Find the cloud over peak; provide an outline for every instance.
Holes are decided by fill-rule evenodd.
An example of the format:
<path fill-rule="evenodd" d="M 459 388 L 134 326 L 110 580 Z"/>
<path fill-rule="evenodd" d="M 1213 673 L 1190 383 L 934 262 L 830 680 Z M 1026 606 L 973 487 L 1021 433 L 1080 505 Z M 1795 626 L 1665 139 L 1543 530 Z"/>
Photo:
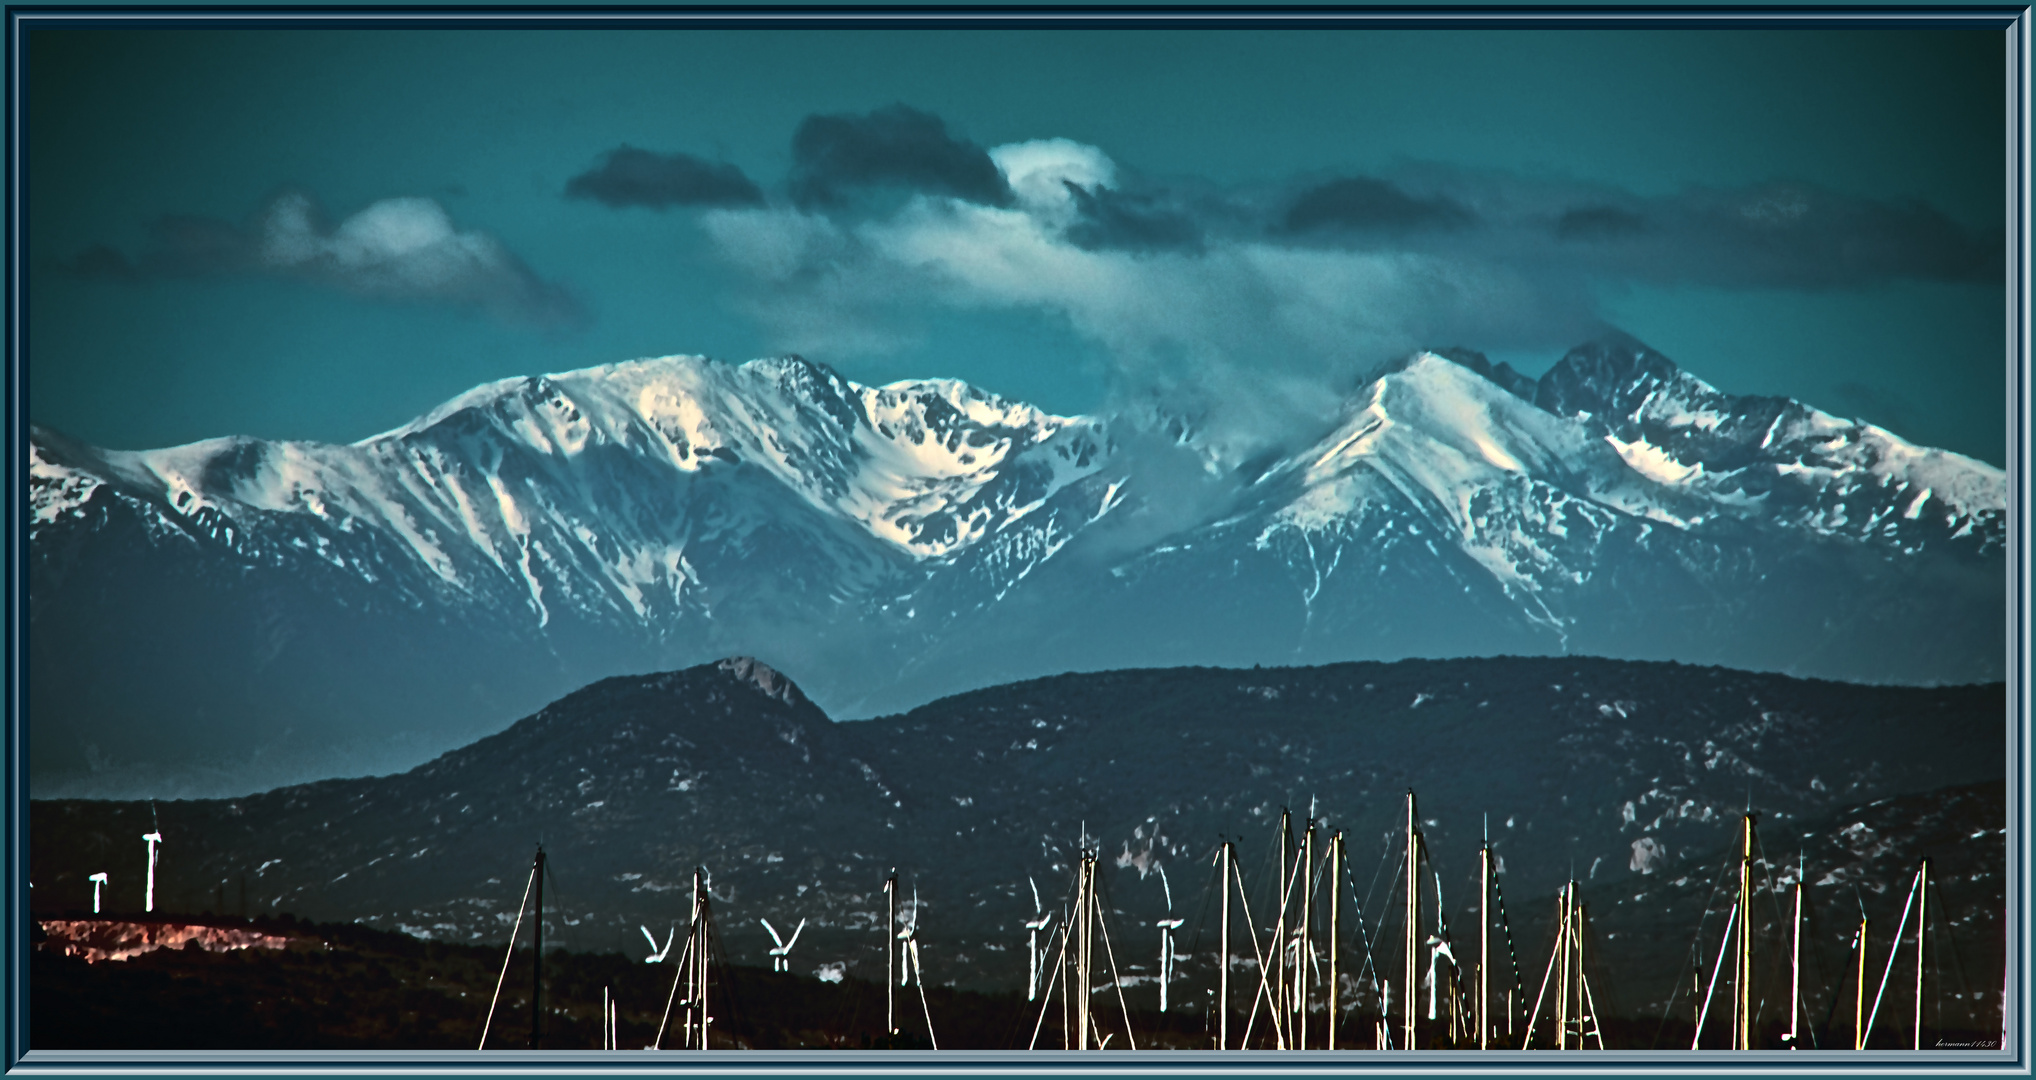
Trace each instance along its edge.
<path fill-rule="evenodd" d="M 1112 385 L 1122 400 L 1160 401 L 1171 413 L 1209 416 L 1207 433 L 1241 457 L 1334 406 L 1351 374 L 1412 349 L 1460 340 L 1503 352 L 1560 350 L 1603 330 L 1605 291 L 1634 283 L 1807 290 L 1865 286 L 1902 278 L 1978 282 L 2000 274 L 2000 241 L 1964 230 L 1932 208 L 1783 183 L 1645 195 L 1591 182 L 1431 165 L 1406 165 L 1389 176 L 1347 175 L 1219 185 L 1191 179 L 1152 180 L 1121 167 L 1102 149 L 1058 137 L 980 148 L 951 134 L 937 117 L 901 105 L 864 115 L 808 117 L 795 137 L 789 202 L 709 212 L 705 231 L 749 286 L 748 307 L 787 349 L 844 355 L 908 348 L 935 310 L 1027 309 L 1062 321 L 1110 356 Z M 864 187 L 904 191 L 905 199 L 852 199 Z"/>

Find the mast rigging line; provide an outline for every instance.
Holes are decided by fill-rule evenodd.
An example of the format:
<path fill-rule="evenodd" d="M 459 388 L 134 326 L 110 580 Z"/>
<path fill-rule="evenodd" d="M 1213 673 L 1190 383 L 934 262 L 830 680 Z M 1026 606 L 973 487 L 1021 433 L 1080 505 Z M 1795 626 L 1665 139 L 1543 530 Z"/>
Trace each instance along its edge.
<path fill-rule="evenodd" d="M 1355 912 L 1357 917 L 1360 941 L 1364 954 L 1364 970 L 1370 972 L 1373 989 L 1377 989 L 1379 982 L 1374 961 L 1372 946 L 1365 929 L 1362 905 L 1356 905 Z M 1357 901 L 1353 874 L 1347 861 L 1344 866 L 1345 876 L 1351 890 L 1354 906 Z M 1351 1007 L 1355 1008 L 1355 1001 Z"/>
<path fill-rule="evenodd" d="M 1107 877 L 1095 884 L 1093 901 L 1098 907 L 1096 925 L 1103 938 L 1112 976 L 1112 984 L 1119 1001 L 1124 1022 L 1128 1049 L 1137 1050 L 1131 1023 L 1131 1015 L 1124 998 L 1122 984 L 1114 958 L 1114 951 L 1107 928 L 1106 916 L 1110 909 L 1105 904 L 1105 893 L 1108 888 Z"/>
<path fill-rule="evenodd" d="M 1272 1002 L 1273 995 L 1267 979 L 1265 954 L 1259 950 L 1255 920 L 1251 913 L 1240 872 L 1237 876 L 1236 886 L 1245 917 L 1245 929 L 1253 947 L 1260 993 L 1254 997 L 1252 1010 L 1239 1044 L 1239 1049 L 1246 1048 L 1261 998 L 1277 1009 L 1277 1003 Z"/>
<path fill-rule="evenodd" d="M 1728 917 L 1726 933 L 1722 939 L 1718 956 L 1712 970 L 1703 1005 L 1698 1017 L 1696 1028 L 1693 1034 L 1691 1049 L 1697 1049 L 1713 996 L 1722 968 L 1723 960 L 1737 924 L 1738 904 L 1736 900 Z"/>
<path fill-rule="evenodd" d="M 1892 938 L 1888 962 L 1865 1027 L 1860 1038 L 1863 1047 L 1870 1039 L 1874 1024 L 1887 984 L 1900 949 L 1908 918 L 1916 897 L 1917 886 L 1921 881 L 1920 869 L 1905 900 L 1902 916 L 1896 931 Z"/>
<path fill-rule="evenodd" d="M 693 935 L 689 933 L 688 939 L 680 955 L 672 986 L 658 1032 L 652 1044 L 654 1049 L 661 1049 L 663 1036 L 667 1028 L 673 1006 L 676 1000 L 676 991 L 681 980 L 690 972 L 694 945 Z"/>
<path fill-rule="evenodd" d="M 1192 957 L 1198 954 L 1202 935 L 1207 926 L 1212 895 L 1222 892 L 1217 880 L 1220 872 L 1218 865 L 1223 839 L 1219 833 L 1219 840 L 1216 851 L 1208 861 L 1209 866 L 1208 877 L 1200 894 L 1201 898 L 1194 929 L 1187 943 L 1188 956 Z"/>
<path fill-rule="evenodd" d="M 1060 939 L 1060 944 L 1054 963 L 1053 973 L 1041 994 L 1041 1009 L 1028 1050 L 1034 1049 L 1046 1015 L 1052 1003 L 1052 990 L 1059 982 L 1066 955 L 1069 935 L 1069 920 L 1063 918 L 1057 934 Z"/>
<path fill-rule="evenodd" d="M 1774 914 L 1773 926 L 1779 928 L 1786 924 L 1780 904 L 1774 877 L 1773 862 L 1765 853 L 1759 830 L 1755 829 L 1753 833 L 1753 846 L 1762 865 Z M 1767 959 L 1767 971 L 1778 979 L 1781 969 L 1781 957 L 1779 953 L 1771 950 Z M 1758 1006 L 1753 1011 L 1753 1019 L 1756 1025 L 1765 1005 L 1764 993 Z M 1801 1003 L 1793 1003 L 1791 1008 L 1796 1008 Z"/>
<path fill-rule="evenodd" d="M 1829 1035 L 1831 1025 L 1835 1019 L 1837 1008 L 1841 1000 L 1840 992 L 1844 984 L 1842 979 L 1833 989 L 1826 1016 L 1821 1026 L 1821 1030 L 1824 1035 Z M 1847 970 L 1850 971 L 1854 966 L 1851 962 L 1853 953 L 1860 947 L 1856 932 L 1853 944 L 1848 949 L 1848 957 Z M 1813 950 L 1813 958 L 1821 950 Z M 1819 968 L 1820 982 L 1822 979 L 1821 965 Z"/>
<path fill-rule="evenodd" d="M 1518 955 L 1505 906 L 1500 876 L 1495 866 L 1492 882 L 1502 933 L 1507 945 L 1509 960 L 1513 976 L 1513 990 L 1524 1003 L 1524 982 L 1518 959 Z M 1509 1004 L 1508 1011 L 1509 1034 L 1512 1021 L 1516 1014 L 1513 1006 Z"/>
<path fill-rule="evenodd" d="M 1705 925 L 1725 882 L 1736 868 L 1739 859 L 1728 854 L 1725 860 L 1721 863 L 1711 891 L 1700 911 L 1698 926 L 1692 938 L 1690 952 L 1677 977 L 1677 981 L 1664 1005 L 1661 1023 L 1658 1027 L 1653 1046 L 1658 1049 L 1660 1039 L 1673 1012 L 1676 1000 L 1680 997 L 1682 976 L 1690 973 L 1695 962 L 1701 959 L 1701 941 Z M 1734 913 L 1727 919 L 1736 918 L 1736 899 L 1733 906 Z"/>
<path fill-rule="evenodd" d="M 484 1026 L 477 1050 L 484 1049 L 487 1036 L 492 1023 L 492 1018 L 511 962 L 522 918 L 537 876 L 538 867 L 533 863 L 530 877 L 513 927 L 504 962 Z"/>

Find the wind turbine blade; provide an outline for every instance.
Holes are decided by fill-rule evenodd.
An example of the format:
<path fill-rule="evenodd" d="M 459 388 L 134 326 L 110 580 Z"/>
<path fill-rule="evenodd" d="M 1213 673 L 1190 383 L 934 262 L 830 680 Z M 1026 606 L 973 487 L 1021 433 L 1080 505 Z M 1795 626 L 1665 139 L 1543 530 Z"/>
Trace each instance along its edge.
<path fill-rule="evenodd" d="M 1167 911 L 1171 914 L 1172 908 L 1170 885 L 1162 867 L 1156 867 L 1161 878 L 1166 897 Z"/>
<path fill-rule="evenodd" d="M 799 924 L 796 928 L 789 942 L 785 943 L 783 947 L 787 953 L 793 947 L 807 920 L 802 918 Z"/>
<path fill-rule="evenodd" d="M 784 941 L 772 925 L 765 919 L 760 918 L 759 921 L 770 934 L 775 944 L 781 949 L 787 948 Z"/>
<path fill-rule="evenodd" d="M 645 927 L 640 925 L 640 929 L 654 951 L 658 950 L 659 946 L 651 932 Z"/>
<path fill-rule="evenodd" d="M 1031 887 L 1032 894 L 1035 902 L 1035 915 L 1043 914 L 1044 910 L 1037 890 L 1036 883 L 1032 877 L 1028 874 L 1028 882 Z"/>

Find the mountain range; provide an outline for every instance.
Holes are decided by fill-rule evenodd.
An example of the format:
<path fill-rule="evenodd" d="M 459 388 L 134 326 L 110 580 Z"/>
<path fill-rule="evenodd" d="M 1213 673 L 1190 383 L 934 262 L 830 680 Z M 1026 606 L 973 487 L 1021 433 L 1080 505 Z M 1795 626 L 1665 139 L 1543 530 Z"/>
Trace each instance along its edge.
<path fill-rule="evenodd" d="M 503 942 L 516 918 L 538 842 L 548 854 L 544 940 L 576 951 L 650 954 L 686 916 L 695 867 L 704 869 L 728 957 L 761 965 L 772 943 L 759 919 L 785 932 L 806 923 L 791 960 L 797 973 L 883 979 L 884 877 L 899 872 L 902 916 L 918 928 L 930 981 L 1009 992 L 1024 984 L 1027 920 L 1065 906 L 1078 848 L 1096 849 L 1124 985 L 1153 993 L 1159 918 L 1181 918 L 1182 979 L 1209 983 L 1217 840 L 1234 839 L 1251 904 L 1267 923 L 1281 810 L 1346 837 L 1345 933 L 1393 940 L 1407 791 L 1415 790 L 1426 857 L 1464 962 L 1473 950 L 1480 839 L 1490 836 L 1514 950 L 1530 984 L 1539 977 L 1556 889 L 1573 876 L 1595 920 L 1598 991 L 1618 1017 L 1660 1016 L 1703 927 L 1712 950 L 1730 898 L 1742 813 L 1757 814 L 1762 964 L 1773 966 L 1786 887 L 1805 869 L 1820 1010 L 1831 999 L 1857 913 L 1871 910 L 1880 965 L 1917 858 L 1934 856 L 1933 930 L 1964 983 L 1957 1008 L 1997 1008 L 2005 945 L 2004 686 L 1870 687 L 1671 663 L 1540 657 L 1345 663 L 1313 667 L 1149 669 L 1066 675 L 981 689 L 866 722 L 835 723 L 784 676 L 750 659 L 597 682 L 492 735 L 397 776 L 322 781 L 234 799 L 145 802 L 36 800 L 29 815 L 32 907 L 42 913 L 84 910 L 94 892 L 88 875 L 108 871 L 107 911 L 142 907 L 146 832 L 161 834 L 157 913 L 205 909 L 350 921 L 452 943 Z"/>
<path fill-rule="evenodd" d="M 1514 654 L 1666 659 L 1834 679 L 1925 684 L 1993 681 L 2005 671 L 2006 480 L 2002 470 L 1792 401 L 1719 392 L 1637 341 L 1615 335 L 1577 348 L 1538 380 L 1464 350 L 1414 353 L 1361 379 L 1331 425 L 1239 465 L 1212 453 L 1190 421 L 1056 416 L 949 379 L 863 386 L 798 356 L 729 364 L 693 356 L 643 360 L 482 385 L 397 429 L 350 445 L 226 438 L 148 452 L 100 450 L 38 426 L 29 435 L 28 668 L 32 783 L 38 796 L 224 796 L 315 778 L 406 770 L 594 680 L 748 654 L 791 674 L 830 715 L 873 716 L 979 687 L 1068 671 Z"/>

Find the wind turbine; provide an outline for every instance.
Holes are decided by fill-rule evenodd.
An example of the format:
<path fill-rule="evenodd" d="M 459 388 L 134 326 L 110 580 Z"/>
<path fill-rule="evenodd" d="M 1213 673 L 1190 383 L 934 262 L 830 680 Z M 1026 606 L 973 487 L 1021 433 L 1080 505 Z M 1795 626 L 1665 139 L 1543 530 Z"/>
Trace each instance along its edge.
<path fill-rule="evenodd" d="M 788 954 L 806 923 L 804 917 L 788 942 L 782 938 L 768 920 L 760 918 L 759 921 L 770 934 L 777 947 L 769 951 L 773 964 L 773 971 L 789 972 Z"/>
<path fill-rule="evenodd" d="M 1043 909 L 1036 886 L 1036 882 L 1028 875 L 1035 902 L 1036 919 L 1023 923 L 1029 932 L 1028 947 L 1029 974 L 1027 1001 L 1035 1000 L 1038 986 L 1039 964 L 1039 944 L 1040 934 L 1053 919 L 1053 913 Z"/>
<path fill-rule="evenodd" d="M 928 1037 L 935 1051 L 939 1049 L 937 1039 L 932 1026 L 929 1006 L 927 1002 L 919 951 L 916 935 L 920 904 L 915 883 L 910 920 L 897 936 L 903 947 L 901 979 L 900 986 L 908 985 L 908 980 L 917 984 L 927 1024 Z"/>
<path fill-rule="evenodd" d="M 142 836 L 148 845 L 148 862 L 145 898 L 145 910 L 152 912 L 153 903 L 154 879 L 158 856 L 157 845 L 162 842 L 163 838 L 159 831 L 153 831 Z"/>
<path fill-rule="evenodd" d="M 919 972 L 919 951 L 916 939 L 917 921 L 919 910 L 919 900 L 915 883 L 910 919 L 896 937 L 901 943 L 903 955 L 900 974 L 900 987 L 908 986 Z M 923 979 L 920 984 L 923 990 Z"/>
<path fill-rule="evenodd" d="M 1183 924 L 1184 919 L 1171 917 L 1157 921 L 1155 925 L 1162 930 L 1160 965 L 1160 1012 L 1166 1012 L 1168 1008 L 1168 987 L 1173 966 L 1174 953 L 1172 933 Z M 1172 912 L 1170 888 L 1163 867 L 1158 868 L 1166 898 L 1168 915 Z"/>
<path fill-rule="evenodd" d="M 676 935 L 676 925 L 673 926 L 665 944 L 661 948 L 648 928 L 640 925 L 640 929 L 649 942 L 652 949 L 657 951 L 645 959 L 646 963 L 655 963 L 662 962 L 668 954 Z"/>
<path fill-rule="evenodd" d="M 108 883 L 109 879 L 107 872 L 101 872 L 90 875 L 89 879 L 94 885 L 93 911 L 96 915 L 101 909 L 101 887 Z"/>

